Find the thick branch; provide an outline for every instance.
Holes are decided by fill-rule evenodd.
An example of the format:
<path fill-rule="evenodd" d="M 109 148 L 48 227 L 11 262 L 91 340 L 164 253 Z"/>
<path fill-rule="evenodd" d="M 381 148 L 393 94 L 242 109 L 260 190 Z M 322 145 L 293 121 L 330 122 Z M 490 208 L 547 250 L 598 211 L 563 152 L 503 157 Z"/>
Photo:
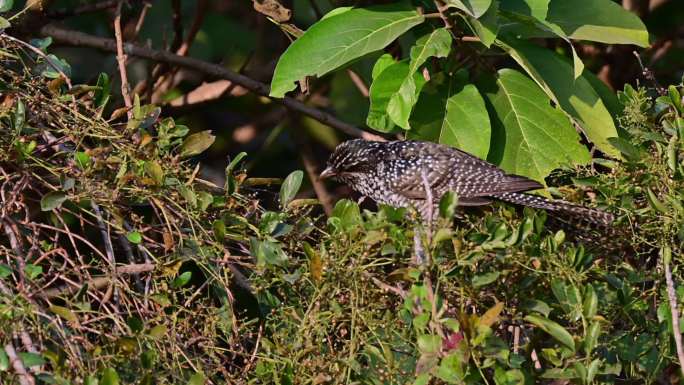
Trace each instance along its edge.
<path fill-rule="evenodd" d="M 196 59 L 177 55 L 164 51 L 155 50 L 141 47 L 128 43 L 123 47 L 126 54 L 151 60 L 175 65 L 201 72 L 213 77 L 229 80 L 261 96 L 269 97 L 270 87 L 265 84 L 230 70 L 221 66 Z M 289 108 L 311 117 L 326 125 L 340 130 L 350 135 L 370 140 L 384 140 L 382 137 L 362 130 L 337 118 L 330 114 L 309 106 L 291 97 L 286 97 L 282 99 L 274 99 Z M 51 36 L 55 41 L 69 45 L 95 48 L 111 52 L 116 52 L 116 42 L 111 39 L 101 38 L 71 30 L 67 30 L 53 25 L 48 25 L 41 28 L 41 34 L 45 36 Z"/>

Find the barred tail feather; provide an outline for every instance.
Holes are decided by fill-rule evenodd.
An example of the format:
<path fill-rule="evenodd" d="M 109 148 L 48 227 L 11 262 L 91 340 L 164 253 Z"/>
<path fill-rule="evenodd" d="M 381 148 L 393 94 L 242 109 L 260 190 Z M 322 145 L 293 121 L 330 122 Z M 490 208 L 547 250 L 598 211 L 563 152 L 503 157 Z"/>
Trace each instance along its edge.
<path fill-rule="evenodd" d="M 607 227 L 611 225 L 614 220 L 614 215 L 602 210 L 589 208 L 563 201 L 547 199 L 539 196 L 529 194 L 514 192 L 508 192 L 494 195 L 498 199 L 511 203 L 546 210 L 552 212 L 557 212 L 569 215 L 581 221 L 586 221 L 596 225 Z"/>

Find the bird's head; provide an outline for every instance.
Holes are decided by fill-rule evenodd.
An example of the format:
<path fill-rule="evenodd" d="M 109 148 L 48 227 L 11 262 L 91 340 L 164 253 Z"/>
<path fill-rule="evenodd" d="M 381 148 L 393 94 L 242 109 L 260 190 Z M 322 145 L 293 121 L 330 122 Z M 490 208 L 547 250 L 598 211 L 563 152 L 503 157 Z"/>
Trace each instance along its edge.
<path fill-rule="evenodd" d="M 327 167 L 320 175 L 320 179 L 332 178 L 339 180 L 347 180 L 359 175 L 370 171 L 376 166 L 378 153 L 380 142 L 367 141 L 362 139 L 356 139 L 344 142 L 337 146 L 333 153 L 328 160 Z"/>

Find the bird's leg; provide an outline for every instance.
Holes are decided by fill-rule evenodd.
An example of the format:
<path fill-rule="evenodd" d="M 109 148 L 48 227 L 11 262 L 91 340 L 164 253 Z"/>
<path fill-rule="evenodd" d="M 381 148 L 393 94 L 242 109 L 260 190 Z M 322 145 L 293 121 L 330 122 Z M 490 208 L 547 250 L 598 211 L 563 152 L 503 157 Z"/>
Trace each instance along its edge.
<path fill-rule="evenodd" d="M 426 229 L 426 235 L 428 248 L 427 253 L 423 246 L 421 236 L 421 225 L 416 225 L 414 229 L 414 259 L 413 261 L 416 266 L 428 266 L 430 263 L 430 250 L 432 235 L 433 213 L 433 208 L 434 208 L 432 192 L 424 169 L 421 173 L 423 183 L 426 193 L 426 206 L 425 210 L 420 210 L 421 218 L 422 222 Z"/>

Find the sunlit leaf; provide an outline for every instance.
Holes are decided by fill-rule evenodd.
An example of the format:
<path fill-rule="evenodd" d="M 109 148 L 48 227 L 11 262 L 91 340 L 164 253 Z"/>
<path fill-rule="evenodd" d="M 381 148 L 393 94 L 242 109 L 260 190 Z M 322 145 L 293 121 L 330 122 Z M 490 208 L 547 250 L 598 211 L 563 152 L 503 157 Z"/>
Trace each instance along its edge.
<path fill-rule="evenodd" d="M 419 38 L 411 49 L 409 67 L 408 71 L 399 88 L 390 98 L 387 108 L 388 114 L 394 123 L 405 129 L 410 129 L 410 125 L 408 120 L 412 110 L 418 98 L 419 86 L 416 81 L 415 75 L 418 70 L 426 61 L 429 57 L 445 57 L 450 53 L 452 37 L 446 28 L 441 28 L 435 30 L 430 33 Z"/>
<path fill-rule="evenodd" d="M 295 82 L 309 76 L 321 76 L 348 63 L 357 58 L 385 47 L 409 29 L 423 22 L 424 18 L 422 14 L 403 3 L 391 4 L 352 9 L 324 18 L 313 25 L 300 37 L 292 43 L 278 61 L 271 85 L 270 97 L 281 97 L 295 88 Z"/>
<path fill-rule="evenodd" d="M 557 323 L 545 317 L 534 315 L 527 315 L 524 319 L 538 327 L 550 335 L 555 339 L 574 352 L 575 350 L 575 345 L 574 340 L 572 336 L 567 330 Z"/>
<path fill-rule="evenodd" d="M 282 207 L 287 207 L 288 203 L 295 197 L 301 186 L 303 178 L 303 171 L 297 170 L 288 175 L 281 186 L 279 195 L 280 203 Z"/>
<path fill-rule="evenodd" d="M 501 69 L 495 85 L 482 85 L 492 107 L 492 143 L 487 160 L 499 165 L 508 172 L 529 177 L 543 183 L 546 176 L 553 170 L 563 165 L 584 164 L 590 160 L 589 151 L 579 143 L 579 136 L 563 112 L 551 106 L 548 99 L 532 80 L 512 69 Z"/>

